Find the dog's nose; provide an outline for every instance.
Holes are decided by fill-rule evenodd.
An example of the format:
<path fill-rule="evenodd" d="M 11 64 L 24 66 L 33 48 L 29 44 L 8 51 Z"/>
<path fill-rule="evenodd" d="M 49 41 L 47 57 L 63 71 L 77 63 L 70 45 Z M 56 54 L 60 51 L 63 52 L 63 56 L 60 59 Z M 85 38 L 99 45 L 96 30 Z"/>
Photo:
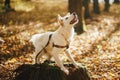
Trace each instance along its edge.
<path fill-rule="evenodd" d="M 76 15 L 76 12 L 73 12 L 73 15 Z"/>

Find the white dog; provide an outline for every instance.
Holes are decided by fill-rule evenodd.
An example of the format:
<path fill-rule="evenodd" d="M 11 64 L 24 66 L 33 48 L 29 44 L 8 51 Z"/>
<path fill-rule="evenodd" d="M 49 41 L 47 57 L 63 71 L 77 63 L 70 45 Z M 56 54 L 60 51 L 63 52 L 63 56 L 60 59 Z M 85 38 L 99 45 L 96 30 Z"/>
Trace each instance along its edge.
<path fill-rule="evenodd" d="M 72 57 L 71 58 L 71 54 L 69 48 L 70 42 L 72 41 L 74 33 L 74 29 L 73 26 L 75 26 L 78 22 L 78 18 L 75 12 L 71 14 L 69 12 L 66 16 L 62 17 L 59 14 L 58 17 L 58 22 L 60 25 L 60 27 L 54 32 L 48 32 L 40 34 L 33 35 L 30 41 L 32 42 L 35 48 L 35 63 L 40 63 L 40 57 L 43 55 L 47 55 L 49 60 L 52 56 L 54 58 L 56 63 L 57 63 L 57 67 L 58 65 L 61 69 L 62 70 L 66 73 L 68 74 L 69 72 L 63 65 L 62 61 L 60 60 L 59 53 L 61 53 L 65 52 L 68 57 L 74 65 L 76 67 L 78 67 L 76 63 Z"/>

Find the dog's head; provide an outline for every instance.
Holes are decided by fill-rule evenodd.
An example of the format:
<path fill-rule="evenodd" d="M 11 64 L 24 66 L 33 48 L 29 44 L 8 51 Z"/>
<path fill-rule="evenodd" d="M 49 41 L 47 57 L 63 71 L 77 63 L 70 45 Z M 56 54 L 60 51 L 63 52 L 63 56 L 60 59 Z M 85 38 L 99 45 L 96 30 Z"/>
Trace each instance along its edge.
<path fill-rule="evenodd" d="M 58 23 L 62 26 L 73 26 L 78 23 L 78 18 L 76 13 L 74 11 L 71 15 L 69 12 L 66 16 L 62 17 L 59 15 L 58 16 Z"/>

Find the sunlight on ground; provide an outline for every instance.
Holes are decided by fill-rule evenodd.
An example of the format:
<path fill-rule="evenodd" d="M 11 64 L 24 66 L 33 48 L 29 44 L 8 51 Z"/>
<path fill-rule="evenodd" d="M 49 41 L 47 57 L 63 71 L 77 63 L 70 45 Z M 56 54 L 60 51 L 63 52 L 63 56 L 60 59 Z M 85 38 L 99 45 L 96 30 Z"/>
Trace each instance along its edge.
<path fill-rule="evenodd" d="M 104 0 L 98 0 L 100 4 L 101 3 L 105 1 Z M 114 0 L 109 0 L 110 2 L 108 3 L 112 4 Z M 93 0 L 90 1 L 93 2 Z"/>
<path fill-rule="evenodd" d="M 24 11 L 28 12 L 33 10 L 35 7 L 33 3 L 28 1 L 29 2 L 20 1 L 18 1 L 13 4 L 14 5 L 14 9 L 17 11 Z"/>

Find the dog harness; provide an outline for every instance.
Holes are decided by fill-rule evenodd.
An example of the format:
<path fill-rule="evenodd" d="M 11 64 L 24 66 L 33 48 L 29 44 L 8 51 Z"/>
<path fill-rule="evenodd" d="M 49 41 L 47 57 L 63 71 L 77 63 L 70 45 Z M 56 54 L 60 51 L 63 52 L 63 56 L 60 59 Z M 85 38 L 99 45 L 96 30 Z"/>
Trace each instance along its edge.
<path fill-rule="evenodd" d="M 61 46 L 62 45 L 57 45 L 53 43 L 53 47 L 61 48 L 65 48 L 68 49 L 69 47 L 69 45 Z"/>
<path fill-rule="evenodd" d="M 69 47 L 69 43 L 67 39 L 65 38 L 63 34 L 61 34 L 64 38 L 67 43 L 65 46 L 59 45 L 57 45 L 53 43 L 53 47 L 61 48 L 65 48 L 68 49 Z"/>
<path fill-rule="evenodd" d="M 37 58 L 42 51 L 45 51 L 43 52 L 47 53 L 47 50 L 45 49 L 48 45 L 51 39 L 52 35 L 51 33 L 49 36 L 49 37 L 48 41 L 44 48 L 36 55 L 35 59 L 35 63 L 37 63 Z"/>
<path fill-rule="evenodd" d="M 37 58 L 42 51 L 45 51 L 43 52 L 47 53 L 46 47 L 49 45 L 52 35 L 51 33 L 49 36 L 49 37 L 48 41 L 44 48 L 36 55 L 35 61 L 37 64 L 36 60 L 37 62 Z M 64 46 L 58 45 L 53 43 L 53 45 L 51 46 L 58 48 L 64 48 L 68 49 L 69 48 L 69 44 L 67 44 Z M 65 39 L 65 40 L 67 43 L 69 42 Z M 63 35 L 63 37 L 64 37 L 64 36 Z"/>

